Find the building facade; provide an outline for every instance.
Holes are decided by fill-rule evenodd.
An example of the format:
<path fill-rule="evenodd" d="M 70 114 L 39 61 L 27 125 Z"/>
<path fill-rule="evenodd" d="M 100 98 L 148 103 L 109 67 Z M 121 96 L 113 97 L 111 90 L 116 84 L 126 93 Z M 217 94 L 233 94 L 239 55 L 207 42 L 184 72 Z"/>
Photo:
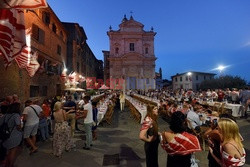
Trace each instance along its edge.
<path fill-rule="evenodd" d="M 216 74 L 212 73 L 196 72 L 184 72 L 186 73 L 177 74 L 171 77 L 172 78 L 172 82 L 173 90 L 182 89 L 186 90 L 191 89 L 195 91 L 199 90 L 200 84 L 205 80 L 212 80 Z"/>
<path fill-rule="evenodd" d="M 128 20 L 125 15 L 122 22 L 119 26 L 120 30 L 112 30 L 111 26 L 110 29 L 107 33 L 109 37 L 110 45 L 110 51 L 104 51 L 104 63 L 105 67 L 104 71 L 106 80 L 108 76 L 111 79 L 117 80 L 121 78 L 125 79 L 124 88 L 129 89 L 142 89 L 146 90 L 151 89 L 155 89 L 155 64 L 156 58 L 154 52 L 154 36 L 157 34 L 153 31 L 153 27 L 150 31 L 146 31 L 143 29 L 144 25 L 134 20 L 132 16 Z"/>
<path fill-rule="evenodd" d="M 102 60 L 98 60 L 95 56 L 87 43 L 87 37 L 83 28 L 77 23 L 73 23 L 63 22 L 63 24 L 65 28 L 69 32 L 67 43 L 67 61 L 66 66 L 68 70 L 68 73 L 75 72 L 83 76 L 88 77 L 95 77 L 99 79 L 103 79 L 103 62 Z"/>
<path fill-rule="evenodd" d="M 25 25 L 26 29 L 31 28 L 32 35 L 31 36 L 31 48 L 32 52 L 37 51 L 38 55 L 38 61 L 40 65 L 39 69 L 33 77 L 30 77 L 25 69 L 20 69 L 15 62 L 6 70 L 4 69 L 2 59 L 0 65 L 0 73 L 2 77 L 0 84 L 0 87 L 3 88 L 0 95 L 2 98 L 7 95 L 16 94 L 20 97 L 21 101 L 24 101 L 31 98 L 37 98 L 41 99 L 49 97 L 52 97 L 56 95 L 60 95 L 63 87 L 60 77 L 61 72 L 64 64 L 66 60 L 66 49 L 67 33 L 62 24 L 53 11 L 50 7 L 46 8 L 33 10 L 26 10 L 24 13 L 25 21 Z"/>

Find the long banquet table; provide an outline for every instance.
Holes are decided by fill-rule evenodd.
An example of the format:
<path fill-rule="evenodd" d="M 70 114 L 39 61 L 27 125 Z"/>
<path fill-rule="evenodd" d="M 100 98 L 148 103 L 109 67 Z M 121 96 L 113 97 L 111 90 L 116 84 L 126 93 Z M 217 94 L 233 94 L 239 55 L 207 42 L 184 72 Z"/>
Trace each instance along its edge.
<path fill-rule="evenodd" d="M 135 99 L 130 96 L 126 95 L 125 99 L 126 97 L 126 101 L 127 100 L 134 106 L 141 115 L 141 119 L 140 123 L 142 124 L 144 119 L 145 118 L 147 114 L 147 110 L 146 105 L 139 101 Z"/>

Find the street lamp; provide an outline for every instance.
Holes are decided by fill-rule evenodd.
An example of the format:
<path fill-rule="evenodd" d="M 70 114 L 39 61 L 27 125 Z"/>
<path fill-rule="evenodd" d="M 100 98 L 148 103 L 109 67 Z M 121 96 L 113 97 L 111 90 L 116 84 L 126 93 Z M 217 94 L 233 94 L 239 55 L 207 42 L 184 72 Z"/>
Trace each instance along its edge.
<path fill-rule="evenodd" d="M 222 65 L 221 65 L 216 69 L 218 69 L 221 74 L 222 72 L 226 67 Z"/>
<path fill-rule="evenodd" d="M 191 77 L 192 73 L 190 72 L 187 73 L 188 78 L 189 82 L 190 80 L 189 89 L 192 89 L 192 81 Z"/>

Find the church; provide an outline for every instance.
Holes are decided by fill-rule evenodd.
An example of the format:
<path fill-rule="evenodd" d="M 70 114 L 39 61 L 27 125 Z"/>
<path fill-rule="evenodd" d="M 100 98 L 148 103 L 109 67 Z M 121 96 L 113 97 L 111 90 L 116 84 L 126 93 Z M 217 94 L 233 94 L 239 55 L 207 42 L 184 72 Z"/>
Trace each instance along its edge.
<path fill-rule="evenodd" d="M 142 90 L 155 89 L 156 85 L 155 80 L 155 65 L 156 57 L 154 53 L 154 37 L 156 34 L 152 27 L 150 31 L 145 31 L 143 24 L 134 20 L 132 15 L 128 20 L 125 14 L 120 25 L 119 26 L 119 30 L 113 30 L 111 25 L 107 34 L 109 38 L 110 46 L 110 51 L 103 51 L 104 57 L 104 80 L 110 79 L 114 80 L 125 79 L 123 89 L 140 89 Z"/>

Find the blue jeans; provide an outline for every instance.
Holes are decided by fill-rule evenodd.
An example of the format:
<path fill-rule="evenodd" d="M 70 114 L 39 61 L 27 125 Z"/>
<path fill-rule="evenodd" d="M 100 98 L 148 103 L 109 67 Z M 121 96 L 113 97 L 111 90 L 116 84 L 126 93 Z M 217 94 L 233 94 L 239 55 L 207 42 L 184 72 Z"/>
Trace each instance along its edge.
<path fill-rule="evenodd" d="M 49 133 L 48 129 L 47 120 L 45 119 L 44 121 L 40 122 L 39 123 L 39 129 L 42 137 L 42 141 L 43 140 L 49 139 L 49 135 L 48 131 Z"/>
<path fill-rule="evenodd" d="M 86 147 L 89 148 L 90 148 L 90 146 L 92 143 L 92 123 L 84 123 L 84 125 L 86 136 Z"/>

